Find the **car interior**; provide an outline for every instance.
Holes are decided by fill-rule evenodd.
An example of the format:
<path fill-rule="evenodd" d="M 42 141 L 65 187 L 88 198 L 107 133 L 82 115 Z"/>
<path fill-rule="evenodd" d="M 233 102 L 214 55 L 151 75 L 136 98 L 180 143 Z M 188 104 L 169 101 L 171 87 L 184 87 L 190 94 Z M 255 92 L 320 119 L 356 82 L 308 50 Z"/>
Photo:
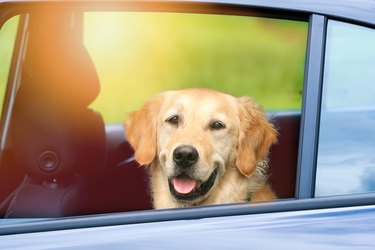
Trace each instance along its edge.
<path fill-rule="evenodd" d="M 81 26 L 77 25 L 72 28 L 70 12 L 61 12 L 56 19 L 56 13 L 50 14 L 46 11 L 34 15 L 30 15 L 28 41 L 18 89 L 13 101 L 8 132 L 6 136 L 7 146 L 3 148 L 0 157 L 0 218 L 28 218 L 57 217 L 131 211 L 152 209 L 151 200 L 148 190 L 147 168 L 141 167 L 133 160 L 133 152 L 124 135 L 124 129 L 120 126 L 106 126 L 100 113 L 94 111 L 89 106 L 100 92 L 100 81 L 93 62 L 79 35 Z M 268 115 L 279 132 L 278 143 L 270 150 L 270 182 L 280 199 L 294 198 L 300 125 L 300 112 L 275 112 Z"/>

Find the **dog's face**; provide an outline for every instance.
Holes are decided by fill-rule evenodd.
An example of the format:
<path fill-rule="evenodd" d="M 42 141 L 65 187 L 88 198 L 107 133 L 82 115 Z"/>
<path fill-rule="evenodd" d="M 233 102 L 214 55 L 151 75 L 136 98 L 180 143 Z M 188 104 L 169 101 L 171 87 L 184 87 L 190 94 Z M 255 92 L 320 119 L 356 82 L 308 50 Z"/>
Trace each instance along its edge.
<path fill-rule="evenodd" d="M 135 150 L 135 158 L 142 165 L 147 165 L 155 161 L 162 170 L 171 195 L 176 202 L 187 204 L 196 204 L 207 198 L 217 185 L 228 167 L 236 168 L 245 176 L 251 176 L 256 167 L 258 161 L 267 155 L 269 147 L 276 139 L 276 133 L 271 124 L 269 124 L 263 113 L 255 103 L 250 98 L 237 98 L 217 91 L 205 89 L 189 89 L 178 91 L 169 91 L 160 94 L 150 101 L 141 109 L 131 114 L 126 124 L 127 138 Z"/>
<path fill-rule="evenodd" d="M 190 90 L 174 93 L 166 99 L 162 109 L 160 123 L 157 129 L 157 138 L 158 158 L 160 165 L 168 179 L 169 188 L 171 193 L 176 200 L 180 202 L 198 202 L 206 197 L 213 188 L 219 178 L 225 171 L 225 167 L 229 161 L 235 162 L 235 151 L 239 128 L 237 112 L 235 105 L 235 99 L 223 94 L 215 92 L 206 92 Z"/>

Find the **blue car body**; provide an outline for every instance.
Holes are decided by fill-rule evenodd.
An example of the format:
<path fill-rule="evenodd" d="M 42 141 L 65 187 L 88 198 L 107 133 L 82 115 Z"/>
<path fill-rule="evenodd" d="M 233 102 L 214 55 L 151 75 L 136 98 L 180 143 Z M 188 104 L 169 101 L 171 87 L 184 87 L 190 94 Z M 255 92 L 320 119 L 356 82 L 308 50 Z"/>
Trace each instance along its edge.
<path fill-rule="evenodd" d="M 136 6 L 136 10 L 148 10 L 158 4 L 174 3 L 173 8 L 205 13 L 205 6 L 212 5 L 224 12 L 228 7 L 228 14 L 241 13 L 248 8 L 258 8 L 281 14 L 282 18 L 287 18 L 289 14 L 295 20 L 302 16 L 309 17 L 310 32 L 306 62 L 306 77 L 304 85 L 304 97 L 301 118 L 295 199 L 285 200 L 269 203 L 225 205 L 174 210 L 140 211 L 60 218 L 6 219 L 0 220 L 0 249 L 224 249 L 375 249 L 375 194 L 366 189 L 366 194 L 355 194 L 316 198 L 314 193 L 319 129 L 319 117 L 321 109 L 322 81 L 325 48 L 323 41 L 325 36 L 327 19 L 334 18 L 343 22 L 361 24 L 371 28 L 375 27 L 375 1 L 343 1 L 337 4 L 324 1 L 272 1 L 242 0 L 230 1 L 220 0 L 216 1 L 138 1 L 146 5 L 138 5 L 133 1 L 124 1 Z M 30 8 L 45 1 L 0 1 L 0 12 L 12 11 L 12 5 L 24 5 Z M 333 124 L 341 123 L 339 127 L 355 127 L 339 117 L 331 116 L 329 122 Z M 363 140 L 371 148 L 373 144 L 371 131 L 372 125 L 362 134 Z M 330 143 L 330 138 L 339 137 L 334 129 L 319 132 L 329 134 L 325 142 Z M 104 1 L 99 1 L 92 9 L 103 7 Z M 72 4 L 84 4 L 90 1 L 68 1 Z M 65 4 L 60 1 L 46 1 L 50 4 Z M 365 159 L 371 163 L 373 159 Z"/>
<path fill-rule="evenodd" d="M 207 218 L 196 220 L 179 220 L 160 222 L 87 228 L 1 236 L 0 249 L 121 249 L 307 249 L 375 249 L 375 240 L 374 236 L 375 228 L 375 206 L 364 206 L 362 207 L 355 207 L 272 213 Z"/>

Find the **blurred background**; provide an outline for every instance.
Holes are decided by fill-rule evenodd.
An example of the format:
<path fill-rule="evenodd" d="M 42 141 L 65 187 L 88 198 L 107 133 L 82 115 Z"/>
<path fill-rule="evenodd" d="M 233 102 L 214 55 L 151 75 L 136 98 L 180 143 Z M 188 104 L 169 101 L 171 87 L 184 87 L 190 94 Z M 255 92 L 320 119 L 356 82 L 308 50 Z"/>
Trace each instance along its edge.
<path fill-rule="evenodd" d="M 7 21 L 0 29 L 0 113 L 1 115 L 6 85 L 8 77 L 13 50 L 15 40 L 17 31 L 17 25 L 20 17 L 16 16 Z"/>
<path fill-rule="evenodd" d="M 107 124 L 122 123 L 129 112 L 139 108 L 149 98 L 159 91 L 194 87 L 205 87 L 217 89 L 237 96 L 250 95 L 267 110 L 299 110 L 301 106 L 307 33 L 308 24 L 304 22 L 290 21 L 252 17 L 197 14 L 167 13 L 91 12 L 84 14 L 83 41 L 95 64 L 101 83 L 101 92 L 97 99 L 91 104 L 92 108 L 100 112 Z M 13 17 L 1 28 L 0 35 L 0 99 L 2 103 L 18 21 L 18 17 Z"/>

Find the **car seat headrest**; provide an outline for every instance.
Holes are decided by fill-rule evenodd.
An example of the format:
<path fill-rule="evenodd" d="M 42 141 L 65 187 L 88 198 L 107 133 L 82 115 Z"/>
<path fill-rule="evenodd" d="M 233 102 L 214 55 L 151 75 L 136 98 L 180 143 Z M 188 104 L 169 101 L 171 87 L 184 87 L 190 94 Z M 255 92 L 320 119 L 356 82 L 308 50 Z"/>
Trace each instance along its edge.
<path fill-rule="evenodd" d="M 64 14 L 57 15 L 52 15 L 40 14 L 34 18 L 30 18 L 30 34 L 28 40 L 28 45 L 22 75 L 22 81 L 32 81 L 33 87 L 39 94 L 53 98 L 58 102 L 66 104 L 67 99 L 74 103 L 75 106 L 87 106 L 96 98 L 100 91 L 100 87 L 98 77 L 93 63 L 82 41 L 81 32 L 78 28 L 71 27 L 71 14 Z"/>
<path fill-rule="evenodd" d="M 95 99 L 99 92 L 99 80 L 93 63 L 86 49 L 74 30 L 70 28 L 70 20 L 68 15 L 63 15 L 59 18 L 53 17 L 49 20 L 45 20 L 49 15 L 39 18 L 30 19 L 30 34 L 21 78 L 21 82 L 15 98 L 12 116 L 12 141 L 17 163 L 23 167 L 27 174 L 36 178 L 47 179 L 61 178 L 72 174 L 75 167 L 82 159 L 89 156 L 83 155 L 84 149 L 91 143 L 96 132 L 100 133 L 103 128 L 102 120 L 97 124 L 92 124 L 94 113 L 87 106 Z"/>

